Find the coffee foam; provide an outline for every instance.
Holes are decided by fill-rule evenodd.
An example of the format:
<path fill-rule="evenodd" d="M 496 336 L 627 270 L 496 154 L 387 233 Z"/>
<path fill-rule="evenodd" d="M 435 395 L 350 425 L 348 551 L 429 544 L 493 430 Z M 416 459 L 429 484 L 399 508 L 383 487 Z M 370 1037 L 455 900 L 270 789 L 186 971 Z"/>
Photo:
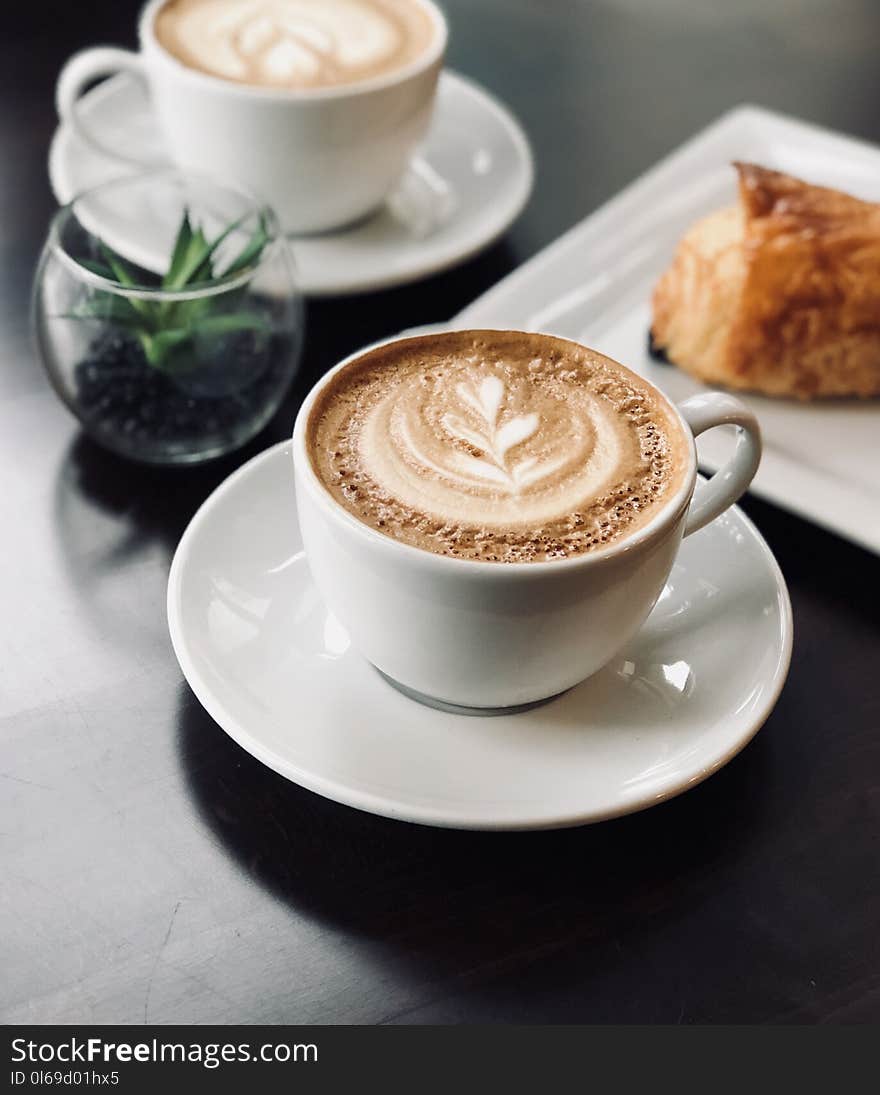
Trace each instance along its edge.
<path fill-rule="evenodd" d="M 414 0 L 170 0 L 159 10 L 154 24 L 156 36 L 166 50 L 189 66 L 225 79 L 252 85 L 308 89 L 333 86 L 360 81 L 401 67 L 416 59 L 428 46 L 436 32 L 427 11 Z"/>
<path fill-rule="evenodd" d="M 665 404 L 634 374 L 599 354 L 565 340 L 516 332 L 461 332 L 406 340 L 372 351 L 339 372 L 321 394 L 310 415 L 307 442 L 315 471 L 332 495 L 358 519 L 397 540 L 441 554 L 492 561 L 532 561 L 576 555 L 611 542 L 643 525 L 680 482 L 688 454 L 681 428 Z"/>

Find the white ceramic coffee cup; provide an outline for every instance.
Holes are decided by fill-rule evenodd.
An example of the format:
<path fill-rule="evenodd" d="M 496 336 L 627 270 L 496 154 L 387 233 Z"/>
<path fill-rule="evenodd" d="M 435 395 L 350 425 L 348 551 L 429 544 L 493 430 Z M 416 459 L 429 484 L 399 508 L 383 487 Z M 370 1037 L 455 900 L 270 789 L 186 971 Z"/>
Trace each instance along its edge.
<path fill-rule="evenodd" d="M 363 351 L 342 361 L 314 386 L 297 416 L 293 436 L 296 500 L 305 551 L 316 586 L 330 609 L 349 632 L 353 644 L 376 667 L 406 689 L 441 703 L 474 708 L 504 708 L 532 702 L 560 693 L 596 672 L 626 644 L 646 619 L 666 583 L 682 539 L 716 518 L 744 493 L 756 472 L 762 450 L 757 418 L 736 398 L 714 392 L 697 395 L 676 406 L 655 388 L 655 397 L 669 406 L 686 440 L 687 463 L 679 486 L 649 523 L 609 546 L 563 560 L 504 564 L 445 557 L 393 540 L 362 523 L 336 502 L 317 477 L 306 449 L 307 422 L 318 395 L 340 369 L 363 355 Z M 728 463 L 707 481 L 698 481 L 694 438 L 710 428 L 730 424 L 739 428 L 736 447 Z"/>
<path fill-rule="evenodd" d="M 247 187 L 272 205 L 286 231 L 296 233 L 327 231 L 358 219 L 379 207 L 401 175 L 428 127 L 447 41 L 447 21 L 432 0 L 417 0 L 434 23 L 434 37 L 423 53 L 409 65 L 381 76 L 348 85 L 299 90 L 252 87 L 212 76 L 183 65 L 163 48 L 154 34 L 154 18 L 165 0 L 152 0 L 143 10 L 139 23 L 140 52 L 107 47 L 90 48 L 71 57 L 61 71 L 55 91 L 58 114 L 79 136 L 102 153 L 128 161 L 82 118 L 75 105 L 86 86 L 97 78 L 125 71 L 145 80 L 170 157 L 179 167 Z"/>

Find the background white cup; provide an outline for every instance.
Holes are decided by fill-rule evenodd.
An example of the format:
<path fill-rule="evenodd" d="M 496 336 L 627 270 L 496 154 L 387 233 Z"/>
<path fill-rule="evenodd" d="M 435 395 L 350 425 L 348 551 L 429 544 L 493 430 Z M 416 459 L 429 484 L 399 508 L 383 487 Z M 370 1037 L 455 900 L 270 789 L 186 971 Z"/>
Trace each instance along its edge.
<path fill-rule="evenodd" d="M 154 18 L 165 0 L 153 0 L 143 10 L 139 23 L 140 53 L 105 46 L 88 49 L 70 57 L 60 73 L 55 94 L 59 115 L 87 142 L 105 154 L 127 161 L 80 117 L 75 104 L 85 87 L 99 77 L 127 71 L 146 81 L 170 158 L 181 168 L 198 171 L 219 181 L 243 184 L 273 206 L 285 231 L 297 233 L 325 231 L 353 221 L 378 208 L 400 176 L 428 127 L 447 40 L 447 26 L 442 12 L 429 0 L 411 0 L 424 8 L 435 25 L 434 37 L 425 51 L 409 65 L 375 78 L 347 85 L 300 90 L 253 87 L 215 77 L 182 65 L 159 44 L 153 30 Z"/>
<path fill-rule="evenodd" d="M 302 405 L 293 430 L 293 453 L 299 521 L 311 573 L 325 602 L 349 632 L 353 643 L 372 664 L 406 689 L 445 704 L 482 708 L 508 708 L 550 697 L 587 678 L 610 660 L 641 627 L 665 585 L 682 539 L 717 517 L 744 493 L 757 470 L 761 451 L 760 429 L 754 416 L 739 400 L 722 393 L 700 393 L 677 407 L 655 388 L 653 393 L 670 407 L 689 443 L 687 464 L 679 487 L 645 526 L 607 547 L 563 560 L 510 564 L 481 562 L 437 555 L 396 541 L 364 525 L 335 501 L 316 475 L 306 449 L 307 421 L 319 393 L 339 370 L 363 355 L 363 350 L 340 363 L 317 383 Z M 736 448 L 729 462 L 706 483 L 698 483 L 694 436 L 725 423 L 739 427 Z"/>

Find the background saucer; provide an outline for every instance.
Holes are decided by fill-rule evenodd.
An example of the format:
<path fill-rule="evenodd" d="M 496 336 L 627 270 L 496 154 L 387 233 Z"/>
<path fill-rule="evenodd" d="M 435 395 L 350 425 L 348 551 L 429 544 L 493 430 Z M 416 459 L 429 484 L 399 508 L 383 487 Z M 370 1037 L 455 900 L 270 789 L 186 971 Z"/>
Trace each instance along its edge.
<path fill-rule="evenodd" d="M 250 461 L 219 487 L 197 513 L 178 546 L 168 581 L 168 617 L 173 646 L 187 681 L 207 711 L 238 744 L 280 774 L 328 798 L 384 816 L 442 826 L 489 829 L 550 828 L 600 820 L 649 807 L 700 782 L 730 760 L 758 730 L 774 706 L 788 671 L 792 634 L 789 598 L 775 559 L 753 525 L 736 508 L 685 541 L 670 580 L 645 627 L 625 651 L 597 675 L 552 702 L 525 713 L 485 717 L 455 715 L 422 706 L 400 694 L 350 647 L 348 634 L 325 608 L 310 578 L 296 519 L 290 444 L 285 441 Z"/>
<path fill-rule="evenodd" d="M 523 131 L 507 109 L 483 89 L 448 69 L 441 76 L 432 127 L 412 166 L 385 206 L 374 216 L 338 232 L 293 240 L 301 289 L 312 296 L 368 291 L 404 283 L 441 271 L 473 255 L 497 238 L 519 214 L 531 191 L 534 176 L 531 153 Z M 143 84 L 125 73 L 104 82 L 83 97 L 78 109 L 126 157 L 139 156 L 161 164 L 165 156 Z M 81 140 L 64 124 L 55 133 L 49 155 L 49 177 L 56 197 L 62 205 L 81 191 L 135 169 L 130 163 L 106 157 Z M 143 239 L 122 241 L 122 248 L 148 268 L 159 268 L 168 257 L 156 252 L 155 242 L 146 233 Z M 105 230 L 112 237 L 112 224 Z"/>

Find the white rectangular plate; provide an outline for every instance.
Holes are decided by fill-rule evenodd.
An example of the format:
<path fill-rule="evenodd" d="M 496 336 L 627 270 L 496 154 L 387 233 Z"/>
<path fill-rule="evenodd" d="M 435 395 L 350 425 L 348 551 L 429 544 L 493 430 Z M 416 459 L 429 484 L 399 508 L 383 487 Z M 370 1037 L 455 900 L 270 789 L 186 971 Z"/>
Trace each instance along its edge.
<path fill-rule="evenodd" d="M 749 105 L 728 112 L 454 317 L 454 327 L 508 328 L 546 331 L 590 345 L 642 373 L 677 402 L 704 387 L 673 367 L 654 362 L 647 351 L 651 290 L 671 259 L 679 238 L 697 218 L 736 199 L 736 185 L 731 160 L 746 160 L 786 171 L 812 182 L 833 186 L 868 200 L 880 201 L 880 148 Z M 747 395 L 742 397 L 760 418 L 766 448 L 753 491 L 880 554 L 880 401 L 839 400 L 806 404 Z M 729 450 L 729 439 L 716 430 L 699 441 L 701 465 L 718 467 Z"/>

